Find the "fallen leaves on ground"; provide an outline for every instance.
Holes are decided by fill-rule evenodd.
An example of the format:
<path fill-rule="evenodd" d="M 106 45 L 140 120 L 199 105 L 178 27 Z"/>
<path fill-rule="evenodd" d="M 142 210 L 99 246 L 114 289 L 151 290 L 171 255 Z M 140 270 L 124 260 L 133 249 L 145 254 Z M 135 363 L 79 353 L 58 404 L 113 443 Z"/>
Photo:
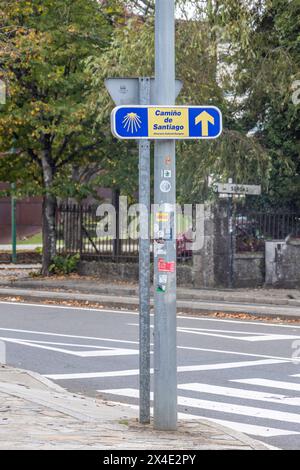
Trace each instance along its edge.
<path fill-rule="evenodd" d="M 197 317 L 205 317 L 225 319 L 231 319 L 253 321 L 257 321 L 273 323 L 281 323 L 300 324 L 300 319 L 288 318 L 281 317 L 259 316 L 252 314 L 245 313 L 223 312 L 218 311 L 216 312 L 209 311 L 195 312 L 196 311 L 186 310 L 177 311 L 178 316 L 182 316 L 187 315 Z M 100 310 L 109 309 L 120 311 L 129 311 L 127 310 L 138 312 L 138 307 L 130 304 L 121 307 L 114 304 L 105 303 L 105 304 L 96 302 L 72 300 L 50 300 L 46 299 L 38 300 L 31 299 L 29 303 L 39 305 L 55 305 L 59 306 L 85 308 Z M 25 297 L 0 296 L 1 301 L 11 302 L 28 303 Z"/>

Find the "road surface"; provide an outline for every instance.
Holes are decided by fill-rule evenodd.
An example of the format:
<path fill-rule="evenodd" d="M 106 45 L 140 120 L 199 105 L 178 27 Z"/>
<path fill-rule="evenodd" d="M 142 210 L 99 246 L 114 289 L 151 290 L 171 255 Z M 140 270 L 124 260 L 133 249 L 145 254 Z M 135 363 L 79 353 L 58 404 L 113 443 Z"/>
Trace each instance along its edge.
<path fill-rule="evenodd" d="M 285 449 L 300 449 L 300 325 L 201 317 L 178 316 L 178 409 L 180 418 L 209 419 L 250 435 L 274 447 Z M 138 410 L 138 313 L 128 311 L 102 310 L 5 302 L 0 303 L 0 363 L 5 351 L 7 364 L 35 371 L 49 378 L 69 390 L 128 404 Z"/>

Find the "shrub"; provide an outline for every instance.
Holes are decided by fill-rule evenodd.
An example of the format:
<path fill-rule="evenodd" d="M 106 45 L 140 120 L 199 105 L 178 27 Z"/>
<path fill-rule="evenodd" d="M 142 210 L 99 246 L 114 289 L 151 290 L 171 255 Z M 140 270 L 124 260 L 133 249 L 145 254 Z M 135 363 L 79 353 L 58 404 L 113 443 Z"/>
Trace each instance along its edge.
<path fill-rule="evenodd" d="M 77 271 L 78 264 L 80 259 L 80 255 L 78 254 L 74 254 L 76 255 L 68 255 L 66 256 L 58 255 L 54 257 L 51 265 L 49 269 L 50 272 L 54 274 L 69 274 Z"/>

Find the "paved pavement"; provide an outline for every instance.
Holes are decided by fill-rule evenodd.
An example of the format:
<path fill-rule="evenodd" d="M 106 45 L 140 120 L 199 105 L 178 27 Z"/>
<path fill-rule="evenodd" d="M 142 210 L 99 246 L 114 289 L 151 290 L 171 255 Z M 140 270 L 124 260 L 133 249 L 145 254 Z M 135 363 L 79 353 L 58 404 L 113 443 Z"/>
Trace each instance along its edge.
<path fill-rule="evenodd" d="M 0 262 L 0 282 L 9 283 L 18 279 L 28 279 L 31 273 L 40 273 L 42 266 L 41 264 L 16 264 L 10 263 L 8 264 Z"/>
<path fill-rule="evenodd" d="M 300 326 L 292 324 L 234 320 L 200 317 L 178 316 L 178 408 L 180 420 L 200 422 L 204 419 L 246 434 L 276 448 L 300 449 Z M 57 306 L 29 305 L 0 302 L 0 339 L 6 344 L 6 360 L 8 364 L 37 372 L 73 392 L 121 403 L 138 416 L 138 316 L 137 312 L 77 308 Z"/>
<path fill-rule="evenodd" d="M 36 250 L 38 248 L 42 248 L 43 245 L 41 244 L 17 244 L 17 248 L 16 246 L 17 251 L 28 251 L 28 252 Z M 0 251 L 5 252 L 11 252 L 12 250 L 12 245 L 10 244 L 0 244 Z"/>
<path fill-rule="evenodd" d="M 180 420 L 177 432 L 164 432 L 154 431 L 152 425 L 142 426 L 136 420 L 134 410 L 122 405 L 72 394 L 57 386 L 41 376 L 16 369 L 0 365 L 0 449 L 11 450 L 21 449 L 50 450 L 75 449 L 103 450 L 108 449 L 118 450 L 139 449 L 164 449 L 168 450 L 181 449 L 188 449 L 191 456 L 193 451 L 201 449 L 220 450 L 228 449 L 251 450 L 260 450 L 267 449 L 261 443 L 224 427 L 206 421 Z"/>

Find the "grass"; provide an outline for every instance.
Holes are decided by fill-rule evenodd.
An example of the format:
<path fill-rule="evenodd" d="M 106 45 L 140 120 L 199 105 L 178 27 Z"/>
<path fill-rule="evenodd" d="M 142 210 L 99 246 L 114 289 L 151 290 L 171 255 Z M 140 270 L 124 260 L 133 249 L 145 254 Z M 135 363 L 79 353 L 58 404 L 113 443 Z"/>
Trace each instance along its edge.
<path fill-rule="evenodd" d="M 125 419 L 121 419 L 123 420 L 119 420 L 119 424 L 127 426 L 129 426 L 129 421 Z"/>
<path fill-rule="evenodd" d="M 36 244 L 41 245 L 42 243 L 42 233 L 38 233 L 30 237 L 25 240 L 18 240 L 17 244 L 20 245 L 34 245 Z"/>

